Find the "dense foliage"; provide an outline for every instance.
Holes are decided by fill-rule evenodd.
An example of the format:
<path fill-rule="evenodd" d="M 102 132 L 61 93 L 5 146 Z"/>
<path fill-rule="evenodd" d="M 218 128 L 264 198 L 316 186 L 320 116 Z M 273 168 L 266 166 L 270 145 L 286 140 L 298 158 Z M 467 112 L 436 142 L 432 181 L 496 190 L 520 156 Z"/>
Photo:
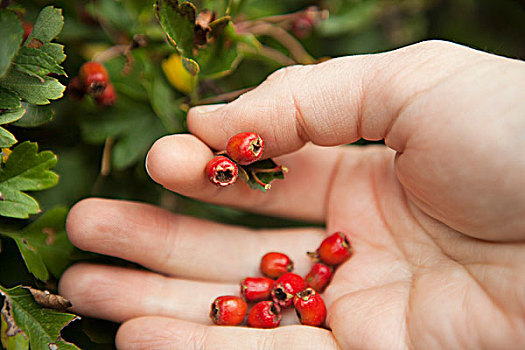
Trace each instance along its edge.
<path fill-rule="evenodd" d="M 333 56 L 384 51 L 429 38 L 443 38 L 512 57 L 525 57 L 524 26 L 525 8 L 519 1 L 461 0 L 320 0 L 316 1 L 226 0 L 179 1 L 175 0 L 133 0 L 53 1 L 2 1 L 0 5 L 0 289 L 4 302 L 1 319 L 1 344 L 8 349 L 47 348 L 65 349 L 84 348 L 112 348 L 115 326 L 103 321 L 87 319 L 73 322 L 78 317 L 64 311 L 67 303 L 57 296 L 37 290 L 56 292 L 57 280 L 68 266 L 79 260 L 102 260 L 116 264 L 122 262 L 79 251 L 67 240 L 65 232 L 67 208 L 88 195 L 146 201 L 182 213 L 230 223 L 255 226 L 300 225 L 305 224 L 260 216 L 198 202 L 166 191 L 149 179 L 144 168 L 144 158 L 151 144 L 162 135 L 187 132 L 184 117 L 192 105 L 229 101 L 263 81 L 268 74 L 281 67 L 296 64 L 313 64 Z M 107 69 L 117 97 L 116 102 L 104 104 L 90 96 L 78 96 L 66 87 L 78 73 L 80 66 L 91 59 L 101 62 Z"/>

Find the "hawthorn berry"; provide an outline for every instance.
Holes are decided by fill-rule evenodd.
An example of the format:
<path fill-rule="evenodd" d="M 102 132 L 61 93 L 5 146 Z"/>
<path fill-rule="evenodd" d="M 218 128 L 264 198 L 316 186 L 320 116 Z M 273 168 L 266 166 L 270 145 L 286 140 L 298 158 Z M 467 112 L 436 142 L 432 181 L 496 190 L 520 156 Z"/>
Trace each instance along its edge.
<path fill-rule="evenodd" d="M 296 312 L 301 324 L 306 325 L 314 326 L 318 326 L 322 325 L 326 317 L 327 310 L 324 302 L 319 293 L 317 293 L 313 288 L 308 288 L 300 292 L 295 295 L 293 301 Z"/>
<path fill-rule="evenodd" d="M 104 91 L 107 86 L 109 81 L 109 77 L 107 72 L 105 68 L 101 63 L 94 61 L 88 61 L 82 65 L 79 71 L 79 77 L 85 88 L 87 93 L 95 97 L 100 96 Z"/>
<path fill-rule="evenodd" d="M 246 302 L 242 298 L 235 296 L 221 296 L 216 298 L 211 305 L 210 317 L 215 324 L 220 325 L 235 326 L 241 324 L 244 320 L 248 308 Z"/>
<path fill-rule="evenodd" d="M 293 22 L 292 25 L 292 33 L 299 38 L 304 38 L 308 37 L 311 33 L 313 29 L 313 27 L 315 23 L 314 19 L 309 16 L 305 15 L 297 17 Z"/>
<path fill-rule="evenodd" d="M 247 323 L 248 327 L 261 328 L 274 328 L 279 326 L 282 317 L 280 308 L 277 304 L 272 301 L 261 301 L 252 307 L 248 314 Z"/>
<path fill-rule="evenodd" d="M 306 286 L 315 290 L 319 293 L 323 291 L 330 281 L 333 273 L 331 267 L 323 263 L 317 262 L 312 267 L 310 271 L 305 278 Z"/>
<path fill-rule="evenodd" d="M 230 159 L 224 156 L 216 156 L 208 162 L 205 170 L 206 174 L 210 181 L 217 186 L 224 187 L 233 184 L 237 179 L 238 173 L 238 169 L 236 164 Z"/>
<path fill-rule="evenodd" d="M 276 279 L 288 272 L 292 272 L 294 267 L 293 261 L 286 255 L 282 253 L 276 252 L 271 252 L 264 255 L 261 260 L 260 266 L 260 270 L 262 274 L 270 278 Z"/>
<path fill-rule="evenodd" d="M 246 301 L 251 302 L 255 302 L 270 299 L 270 292 L 273 286 L 274 280 L 264 277 L 248 277 L 244 279 L 240 282 L 241 290 L 241 295 L 243 295 Z"/>
<path fill-rule="evenodd" d="M 341 264 L 350 258 L 352 254 L 352 248 L 350 243 L 344 233 L 340 232 L 337 232 L 323 240 L 321 244 L 315 253 L 307 253 L 310 255 L 320 259 L 323 262 L 328 265 L 335 266 Z"/>
<path fill-rule="evenodd" d="M 248 165 L 258 160 L 262 156 L 264 148 L 264 141 L 258 134 L 251 132 L 245 132 L 234 135 L 228 142 L 226 151 L 229 157 L 241 165 Z"/>
<path fill-rule="evenodd" d="M 117 94 L 115 90 L 113 85 L 109 82 L 108 84 L 102 93 L 102 94 L 96 97 L 95 100 L 98 105 L 102 107 L 110 107 L 114 105 L 117 99 Z"/>
<path fill-rule="evenodd" d="M 294 273 L 286 273 L 280 277 L 275 281 L 271 291 L 271 295 L 274 302 L 282 308 L 288 308 L 292 306 L 294 296 L 306 288 L 306 283 L 304 279 L 300 276 Z"/>

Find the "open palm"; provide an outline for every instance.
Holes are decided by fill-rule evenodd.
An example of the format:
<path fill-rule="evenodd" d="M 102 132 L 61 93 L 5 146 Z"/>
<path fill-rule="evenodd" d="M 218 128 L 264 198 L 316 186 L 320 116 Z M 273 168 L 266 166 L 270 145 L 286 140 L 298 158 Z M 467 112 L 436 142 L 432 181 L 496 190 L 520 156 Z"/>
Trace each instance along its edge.
<path fill-rule="evenodd" d="M 363 349 L 520 348 L 525 344 L 525 244 L 521 243 L 525 237 L 525 158 L 519 150 L 524 148 L 523 99 L 517 99 L 525 81 L 523 63 L 507 60 L 446 43 L 428 42 L 385 54 L 337 59 L 315 66 L 295 67 L 277 72 L 258 88 L 227 105 L 200 107 L 189 112 L 188 124 L 194 135 L 175 135 L 158 140 L 148 155 L 148 170 L 153 179 L 171 190 L 200 199 L 263 213 L 324 222 L 327 230 L 311 228 L 254 231 L 171 214 L 156 207 L 130 202 L 91 199 L 80 202 L 71 211 L 67 226 L 70 239 L 80 248 L 127 259 L 156 272 L 84 264 L 71 267 L 61 280 L 60 291 L 73 302 L 78 313 L 124 322 L 117 336 L 117 347 L 125 349 Z M 268 251 L 285 251 L 295 261 L 297 273 L 305 274 L 311 264 L 305 252 L 316 248 L 324 236 L 339 230 L 347 233 L 354 247 L 354 256 L 339 268 L 324 295 L 329 308 L 327 322 L 329 330 L 292 324 L 272 330 L 211 326 L 207 315 L 211 301 L 218 295 L 238 294 L 238 280 L 257 273 L 259 258 Z M 286 181 L 276 182 L 267 195 L 249 189 L 243 184 L 220 190 L 208 184 L 202 169 L 213 154 L 209 147 L 222 150 L 230 135 L 251 129 L 266 139 L 266 157 L 281 156 L 279 161 L 291 169 Z M 375 140 L 384 139 L 387 146 L 349 147 L 326 147 L 354 141 L 360 137 Z M 286 313 L 284 323 L 294 323 L 294 314 Z M 304 145 L 308 140 L 320 146 Z"/>

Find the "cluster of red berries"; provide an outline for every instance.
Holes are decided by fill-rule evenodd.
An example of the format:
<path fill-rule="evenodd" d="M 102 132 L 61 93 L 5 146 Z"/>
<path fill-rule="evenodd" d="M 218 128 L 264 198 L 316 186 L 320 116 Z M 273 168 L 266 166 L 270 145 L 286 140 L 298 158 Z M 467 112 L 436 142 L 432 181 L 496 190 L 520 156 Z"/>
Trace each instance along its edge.
<path fill-rule="evenodd" d="M 237 326 L 244 322 L 247 312 L 247 326 L 258 328 L 274 328 L 279 326 L 282 316 L 280 310 L 294 307 L 301 324 L 313 326 L 322 326 L 325 320 L 327 311 L 321 294 L 331 280 L 334 268 L 349 259 L 352 254 L 352 248 L 346 236 L 341 232 L 337 232 L 323 240 L 317 251 L 306 253 L 316 261 L 304 279 L 300 276 L 292 272 L 294 265 L 291 259 L 283 253 L 273 252 L 268 253 L 261 258 L 260 271 L 266 277 L 247 277 L 240 282 L 240 290 L 242 297 L 228 295 L 216 298 L 211 305 L 210 317 L 215 324 L 220 325 Z M 247 302 L 256 303 L 248 312 L 248 307 Z"/>
<path fill-rule="evenodd" d="M 222 187 L 228 186 L 236 182 L 239 174 L 239 166 L 247 166 L 259 160 L 263 154 L 264 148 L 264 141 L 259 135 L 253 132 L 244 132 L 235 135 L 229 139 L 227 146 L 226 151 L 220 152 L 212 159 L 208 163 L 206 167 L 206 174 L 210 181 L 217 186 Z M 267 184 L 261 182 L 261 185 L 266 188 L 269 188 Z M 254 179 L 258 179 L 256 175 Z"/>
<path fill-rule="evenodd" d="M 104 107 L 109 107 L 114 105 L 117 98 L 117 94 L 107 72 L 106 68 L 101 63 L 94 61 L 88 61 L 81 66 L 78 76 L 73 78 L 68 85 L 68 90 L 70 97 L 76 100 L 80 100 L 87 94 L 93 97 L 98 105 Z"/>

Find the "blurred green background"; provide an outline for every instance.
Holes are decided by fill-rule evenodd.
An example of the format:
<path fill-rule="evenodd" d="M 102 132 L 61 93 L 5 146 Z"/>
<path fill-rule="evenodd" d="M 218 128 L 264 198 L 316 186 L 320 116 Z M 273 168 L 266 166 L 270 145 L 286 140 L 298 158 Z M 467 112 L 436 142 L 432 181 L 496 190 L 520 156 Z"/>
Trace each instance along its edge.
<path fill-rule="evenodd" d="M 52 104 L 56 111 L 54 122 L 34 129 L 10 128 L 20 141 L 27 140 L 38 141 L 41 150 L 48 149 L 57 154 L 59 161 L 55 170 L 61 176 L 58 186 L 35 194 L 44 211 L 58 205 L 71 206 L 80 199 L 95 196 L 143 201 L 159 205 L 173 211 L 227 223 L 259 227 L 303 225 L 307 223 L 267 217 L 202 203 L 170 193 L 149 179 L 144 168 L 144 158 L 147 150 L 157 137 L 170 133 L 158 122 L 146 100 L 144 114 L 154 116 L 145 123 L 154 126 L 144 133 L 140 126 L 144 120 L 141 115 L 129 116 L 123 105 L 133 99 L 134 92 L 140 94 L 140 87 L 134 90 L 133 81 L 123 81 L 121 91 L 117 85 L 120 103 L 113 109 L 101 111 L 88 101 L 79 102 L 64 98 Z M 233 23 L 295 12 L 313 5 L 329 11 L 329 17 L 316 25 L 310 35 L 298 39 L 314 59 L 386 51 L 428 39 L 444 39 L 485 51 L 518 59 L 525 57 L 525 2 L 516 0 L 322 0 L 318 1 L 282 0 L 247 0 L 235 1 L 238 11 L 233 18 Z M 151 24 L 152 1 L 130 0 L 100 0 L 87 2 L 71 0 L 58 1 L 18 1 L 26 10 L 24 20 L 32 21 L 41 8 L 50 4 L 63 9 L 66 23 L 58 41 L 66 46 L 67 59 L 63 65 L 70 78 L 75 76 L 81 64 L 90 58 L 92 52 L 120 44 L 118 33 L 122 32 L 129 36 L 145 31 L 163 45 L 163 39 Z M 260 57 L 247 55 L 231 74 L 220 78 L 201 81 L 204 97 L 257 85 L 281 65 Z M 16 247 L 12 241 L 2 238 L 2 253 L 0 257 L 0 285 L 28 284 L 54 289 L 56 280 L 44 285 L 27 273 Z M 87 319 L 67 329 L 66 334 L 85 348 L 111 348 L 113 326 Z M 119 142 L 120 162 L 115 162 L 109 174 L 100 175 L 102 157 L 104 150 L 107 130 L 113 131 Z M 270 37 L 259 37 L 261 43 L 287 54 L 283 45 Z M 184 94 L 172 90 L 169 95 L 176 101 L 184 101 Z M 112 78 L 117 79 L 115 71 L 122 68 L 117 63 L 109 67 Z M 200 8 L 213 5 L 214 1 L 193 1 Z M 177 131 L 184 132 L 183 113 L 179 111 L 177 115 L 181 124 Z M 156 45 L 159 55 L 166 54 L 160 47 Z M 62 82 L 67 85 L 69 78 L 63 78 Z M 84 331 L 78 331 L 81 323 Z"/>

